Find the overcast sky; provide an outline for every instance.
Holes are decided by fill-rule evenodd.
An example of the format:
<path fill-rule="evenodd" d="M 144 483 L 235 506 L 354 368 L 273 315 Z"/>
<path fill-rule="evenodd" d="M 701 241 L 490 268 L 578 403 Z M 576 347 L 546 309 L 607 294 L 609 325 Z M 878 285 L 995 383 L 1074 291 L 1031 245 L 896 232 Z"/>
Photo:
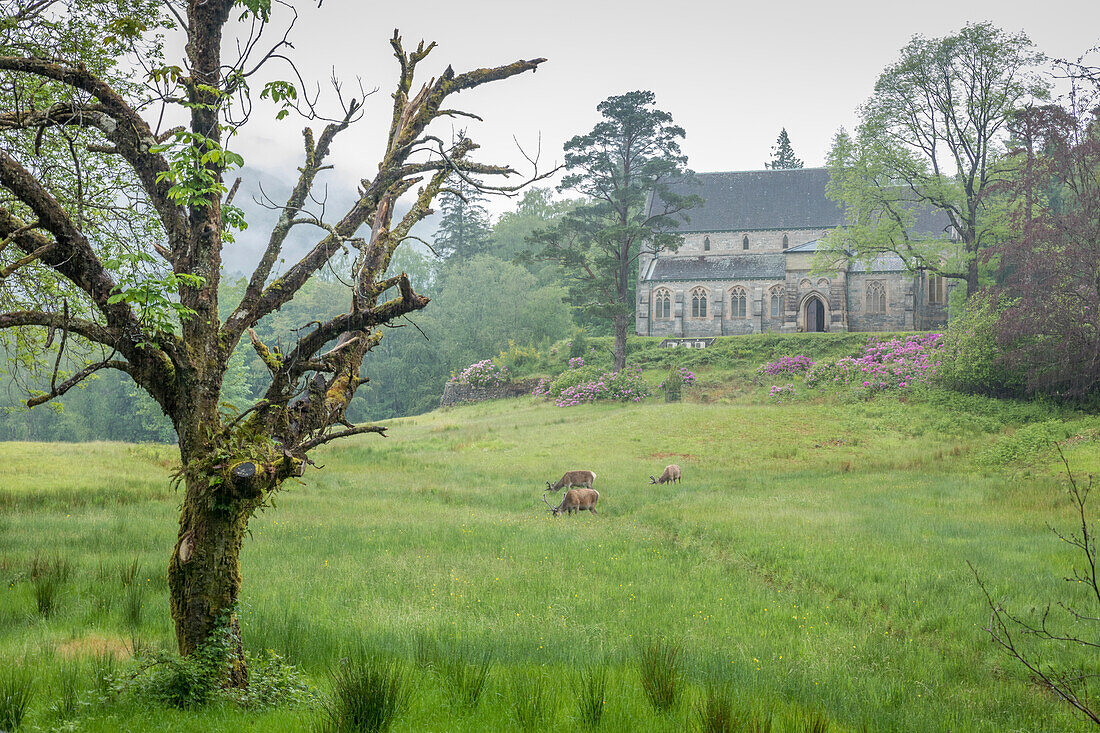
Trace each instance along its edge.
<path fill-rule="evenodd" d="M 539 57 L 549 59 L 539 70 L 456 96 L 452 105 L 479 114 L 485 122 L 459 122 L 481 147 L 481 160 L 522 164 L 513 136 L 530 152 L 540 143 L 544 168 L 561 162 L 563 141 L 589 130 L 599 117 L 594 107 L 604 98 L 636 89 L 652 89 L 659 106 L 687 131 L 683 149 L 698 172 L 763 168 L 780 129 L 786 127 L 796 153 L 809 166 L 822 165 L 833 133 L 841 126 L 854 127 L 856 107 L 870 95 L 876 77 L 915 33 L 935 37 L 955 31 L 969 21 L 990 21 L 1008 31 L 1025 31 L 1041 51 L 1053 57 L 1076 57 L 1100 42 L 1100 4 L 1093 0 L 1056 0 L 1042 4 L 1000 0 L 927 0 L 920 3 L 787 1 L 746 4 L 695 0 L 614 2 L 564 0 L 542 3 L 491 0 L 367 3 L 356 0 L 325 0 L 321 8 L 301 1 L 292 54 L 306 78 L 326 80 L 334 70 L 347 89 L 374 88 L 364 121 L 338 138 L 332 160 L 337 166 L 328 178 L 334 203 L 354 193 L 354 182 L 375 172 L 386 130 L 397 67 L 387 40 L 398 27 L 408 50 L 422 37 L 439 44 L 421 68 L 430 75 L 450 64 L 458 71 Z M 301 155 L 301 120 L 274 121 L 271 109 L 259 108 L 247 131 L 233 143 L 268 190 L 283 195 Z M 289 78 L 284 66 L 267 69 L 272 78 Z M 243 265 L 243 250 L 227 257 L 230 266 Z M 245 179 L 242 194 L 254 193 L 257 181 Z M 512 207 L 506 200 L 492 206 L 497 213 Z M 439 132 L 449 136 L 450 122 L 440 122 Z M 276 15 L 269 36 L 284 17 Z M 258 232 L 241 241 L 244 250 Z"/>

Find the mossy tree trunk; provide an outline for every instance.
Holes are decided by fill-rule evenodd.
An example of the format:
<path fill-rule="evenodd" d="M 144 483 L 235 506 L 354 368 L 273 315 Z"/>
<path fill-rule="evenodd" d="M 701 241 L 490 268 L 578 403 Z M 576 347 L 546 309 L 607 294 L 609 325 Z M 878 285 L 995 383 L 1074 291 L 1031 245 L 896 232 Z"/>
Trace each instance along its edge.
<path fill-rule="evenodd" d="M 446 104 L 451 95 L 538 68 L 542 58 L 457 73 L 449 66 L 425 85 L 416 81 L 416 67 L 435 47 L 423 42 L 407 51 L 396 31 L 390 42 L 400 66 L 389 133 L 377 171 L 362 180 L 353 202 L 335 222 L 317 220 L 308 207 L 335 137 L 361 118 L 364 98 L 339 98 L 340 112 L 318 132 L 303 130 L 304 162 L 241 299 L 223 317 L 218 300 L 225 233 L 241 226 L 241 211 L 231 204 L 237 187 L 224 184 L 229 167 L 244 165 L 239 155 L 223 147 L 244 125 L 232 107 L 244 92 L 242 74 L 222 75 L 226 69 L 257 68 L 291 46 L 285 37 L 264 59 L 246 63 L 254 43 L 233 44 L 222 36 L 227 22 L 243 13 L 257 23 L 269 23 L 270 3 L 233 0 L 195 0 L 180 4 L 174 22 L 149 27 L 185 32 L 186 64 L 164 70 L 167 92 L 143 77 L 114 85 L 68 46 L 25 56 L 0 56 L 0 68 L 8 82 L 0 91 L 0 143 L 0 238 L 20 260 L 0 266 L 7 276 L 34 263 L 53 275 L 20 281 L 49 283 L 43 298 L 16 287 L 0 313 L 0 329 L 20 329 L 28 360 L 45 358 L 60 331 L 49 393 L 32 396 L 29 408 L 60 396 L 101 368 L 126 372 L 171 417 L 179 439 L 183 500 L 168 572 L 171 611 L 181 655 L 199 652 L 224 624 L 232 635 L 229 682 L 239 685 L 248 681 L 235 609 L 241 592 L 240 551 L 250 518 L 287 479 L 300 474 L 311 450 L 333 439 L 386 431 L 378 425 L 351 425 L 344 415 L 359 386 L 364 356 L 382 339 L 382 326 L 428 305 L 404 273 L 388 274 L 392 256 L 414 225 L 431 214 L 433 201 L 453 177 L 511 176 L 512 168 L 469 160 L 478 145 L 464 136 L 448 147 L 427 127 L 441 117 L 475 116 Z M 287 350 L 263 344 L 253 327 L 286 304 L 340 252 L 354 252 L 346 312 L 278 334 Z M 264 396 L 234 418 L 220 410 L 220 392 L 229 359 L 244 338 L 271 373 Z M 88 191 L 115 188 L 97 183 L 75 194 L 40 171 L 77 164 L 80 156 L 120 172 L 149 207 L 119 208 L 115 193 L 96 203 Z M 153 232 L 124 245 L 147 255 L 139 269 L 150 277 L 144 288 L 125 288 L 135 277 L 128 264 L 119 264 L 115 240 L 102 232 Z M 275 274 L 292 227 L 315 224 L 316 237 L 305 253 Z M 188 125 L 163 132 L 151 128 L 139 111 L 172 105 Z M 43 16 L 32 2 L 10 32 L 26 34 L 35 50 L 48 34 L 38 25 Z M 65 103 L 37 106 L 11 100 L 38 99 L 43 88 L 66 88 Z M 101 354 L 66 380 L 57 373 L 65 346 L 68 361 Z M 120 28 L 138 27 L 127 40 L 138 44 L 145 24 L 112 16 Z M 243 48 L 245 57 L 230 62 L 222 58 L 222 46 Z M 61 162 L 42 164 L 40 152 L 64 148 Z M 156 66 L 161 41 L 150 37 L 144 45 Z M 89 210 L 120 218 L 109 223 L 77 213 Z M 513 186 L 485 187 L 502 192 L 515 191 L 541 177 L 536 176 Z M 300 109 L 310 119 L 325 119 L 311 103 Z"/>

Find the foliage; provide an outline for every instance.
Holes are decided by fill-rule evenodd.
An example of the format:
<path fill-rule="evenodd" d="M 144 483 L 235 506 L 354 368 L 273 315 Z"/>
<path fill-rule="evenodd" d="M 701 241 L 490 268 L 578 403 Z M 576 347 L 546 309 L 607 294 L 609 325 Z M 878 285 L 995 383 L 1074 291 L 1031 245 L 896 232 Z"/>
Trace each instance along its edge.
<path fill-rule="evenodd" d="M 1007 121 L 1018 106 L 1046 96 L 1047 84 L 1035 71 L 1043 59 L 1023 33 L 1010 34 L 987 23 L 978 23 L 936 40 L 917 35 L 903 48 L 899 59 L 884 70 L 878 79 L 872 97 L 859 109 L 860 121 L 854 138 L 841 129 L 828 155 L 830 178 L 826 193 L 844 207 L 850 225 L 830 232 L 817 262 L 825 268 L 853 253 L 858 260 L 869 263 L 886 252 L 900 256 L 911 271 L 923 270 L 966 281 L 968 297 L 979 288 L 979 255 L 997 243 L 1004 226 L 1003 210 L 991 193 L 1010 168 L 1004 159 Z M 959 237 L 957 242 L 945 237 L 948 227 Z"/>
<path fill-rule="evenodd" d="M 986 294 L 970 298 L 962 313 L 951 321 L 939 352 L 940 365 L 936 375 L 936 383 L 955 390 L 995 396 L 1019 395 L 1023 392 L 1024 383 L 1019 371 L 1006 365 L 1001 358 L 1002 354 L 997 338 L 1001 322 L 1012 302 L 1002 296 Z"/>
<path fill-rule="evenodd" d="M 992 331 L 998 350 L 997 368 L 1020 376 L 1027 393 L 1082 399 L 1100 391 L 1100 252 L 1095 243 L 1100 240 L 1100 126 L 1095 112 L 1100 98 L 1100 74 L 1071 65 L 1066 75 L 1075 78 L 1075 90 L 1064 104 L 1023 109 L 1010 121 L 1016 143 L 1012 158 L 1017 172 L 1003 187 L 1011 211 L 1012 234 L 998 250 L 1003 286 L 996 291 L 1008 297 Z"/>
<path fill-rule="evenodd" d="M 636 91 L 607 98 L 596 107 L 603 117 L 588 134 L 575 136 L 565 144 L 565 163 L 567 171 L 559 188 L 585 196 L 585 202 L 563 215 L 553 226 L 535 233 L 530 240 L 536 249 L 532 256 L 560 264 L 568 281 L 573 305 L 587 315 L 613 323 L 615 338 L 613 369 L 620 370 L 625 366 L 625 342 L 633 311 L 636 263 L 642 253 L 676 249 L 682 238 L 671 231 L 687 210 L 697 204 L 698 197 L 676 195 L 669 186 L 689 176 L 679 145 L 685 130 L 673 124 L 671 115 L 654 107 L 655 97 L 651 91 Z"/>
<path fill-rule="evenodd" d="M 764 164 L 766 169 L 778 170 L 785 169 L 798 169 L 803 168 L 803 161 L 795 156 L 787 131 L 783 127 L 777 139 L 776 145 L 772 147 L 772 157 L 770 161 Z"/>
<path fill-rule="evenodd" d="M 695 713 L 697 729 L 702 733 L 736 733 L 741 727 L 734 710 L 733 699 L 728 689 L 712 684 L 707 686 L 705 694 L 696 702 Z"/>
<path fill-rule="evenodd" d="M 520 728 L 524 730 L 544 730 L 551 718 L 552 689 L 547 678 L 543 674 L 539 673 L 534 675 L 516 674 L 512 677 L 513 711 Z"/>
<path fill-rule="evenodd" d="M 915 334 L 886 340 L 870 339 L 859 357 L 845 357 L 830 363 L 826 362 L 815 364 L 806 373 L 806 383 L 810 388 L 825 385 L 854 384 L 868 392 L 891 390 L 910 390 L 917 386 L 930 384 L 940 364 L 937 352 L 942 340 L 942 334 L 931 333 L 927 334 Z"/>
<path fill-rule="evenodd" d="M 485 205 L 487 198 L 476 181 L 463 176 L 457 178 L 440 196 L 440 219 L 433 241 L 433 249 L 437 255 L 446 259 L 457 257 L 463 259 L 486 253 L 489 248 L 491 229 L 488 210 Z"/>
<path fill-rule="evenodd" d="M 190 656 L 177 656 L 173 654 L 154 653 L 150 661 L 143 666 L 126 686 L 137 696 L 159 704 L 182 709 L 191 709 L 204 706 L 213 701 L 220 691 L 234 646 L 234 633 L 230 627 L 227 614 L 206 643 Z"/>
<path fill-rule="evenodd" d="M 628 367 L 618 372 L 604 372 L 587 381 L 578 381 L 571 386 L 563 388 L 557 394 L 555 404 L 559 407 L 575 406 L 580 404 L 605 400 L 625 402 L 640 402 L 650 395 L 649 386 L 637 367 Z M 575 374 L 583 371 L 584 367 L 569 371 Z M 557 379 L 551 386 L 551 394 L 558 383 Z"/>
<path fill-rule="evenodd" d="M 769 391 L 769 398 L 778 404 L 785 401 L 789 401 L 795 397 L 797 393 L 793 384 L 790 383 L 782 385 L 772 385 Z"/>
<path fill-rule="evenodd" d="M 776 361 L 763 364 L 758 368 L 757 373 L 762 376 L 768 376 L 780 374 L 793 374 L 804 373 L 810 370 L 816 363 L 808 357 L 803 355 L 796 355 L 794 356 L 785 356 Z"/>
<path fill-rule="evenodd" d="M 456 383 L 477 387 L 499 386 L 507 383 L 510 379 L 507 367 L 497 368 L 491 360 L 484 360 L 470 365 L 461 371 L 455 379 Z"/>
<path fill-rule="evenodd" d="M 569 344 L 569 355 L 571 358 L 581 358 L 583 364 L 583 357 L 587 354 L 588 344 L 587 334 L 584 329 L 578 329 L 574 334 Z"/>

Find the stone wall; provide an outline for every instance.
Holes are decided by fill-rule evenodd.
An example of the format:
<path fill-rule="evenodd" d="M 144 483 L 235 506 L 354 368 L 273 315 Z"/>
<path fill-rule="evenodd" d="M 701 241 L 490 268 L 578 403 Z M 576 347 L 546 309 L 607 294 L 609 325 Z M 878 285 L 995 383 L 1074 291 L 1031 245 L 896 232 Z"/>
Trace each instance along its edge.
<path fill-rule="evenodd" d="M 466 402 L 477 402 L 494 399 L 511 398 L 528 394 L 534 389 L 539 380 L 535 379 L 513 381 L 500 386 L 482 387 L 477 387 L 450 381 L 446 384 L 441 399 L 440 406 L 444 407 Z"/>

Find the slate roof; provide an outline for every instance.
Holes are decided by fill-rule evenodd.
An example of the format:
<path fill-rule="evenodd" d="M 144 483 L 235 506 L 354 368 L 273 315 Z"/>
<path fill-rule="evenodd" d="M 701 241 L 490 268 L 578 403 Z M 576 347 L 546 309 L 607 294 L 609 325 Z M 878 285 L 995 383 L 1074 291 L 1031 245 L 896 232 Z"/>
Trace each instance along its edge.
<path fill-rule="evenodd" d="M 824 195 L 829 176 L 826 168 L 804 168 L 802 169 L 747 171 L 695 174 L 698 185 L 682 184 L 674 188 L 677 193 L 700 195 L 706 202 L 689 211 L 690 222 L 680 224 L 680 230 L 694 232 L 832 228 L 844 224 L 843 214 L 839 206 Z"/>
<path fill-rule="evenodd" d="M 825 188 L 830 178 L 826 168 L 803 168 L 799 169 L 700 173 L 695 175 L 695 184 L 684 183 L 672 187 L 676 193 L 700 195 L 705 202 L 687 212 L 690 222 L 679 222 L 680 232 L 695 232 L 814 229 L 839 227 L 846 223 L 840 205 L 826 197 Z M 945 213 L 926 205 L 920 206 L 913 231 L 936 237 L 942 237 L 949 224 Z"/>
<path fill-rule="evenodd" d="M 758 254 L 723 255 L 712 255 L 693 257 L 667 257 L 654 260 L 645 278 L 646 281 L 718 280 L 745 279 L 784 279 L 786 275 L 785 259 L 783 253 L 762 253 Z"/>

